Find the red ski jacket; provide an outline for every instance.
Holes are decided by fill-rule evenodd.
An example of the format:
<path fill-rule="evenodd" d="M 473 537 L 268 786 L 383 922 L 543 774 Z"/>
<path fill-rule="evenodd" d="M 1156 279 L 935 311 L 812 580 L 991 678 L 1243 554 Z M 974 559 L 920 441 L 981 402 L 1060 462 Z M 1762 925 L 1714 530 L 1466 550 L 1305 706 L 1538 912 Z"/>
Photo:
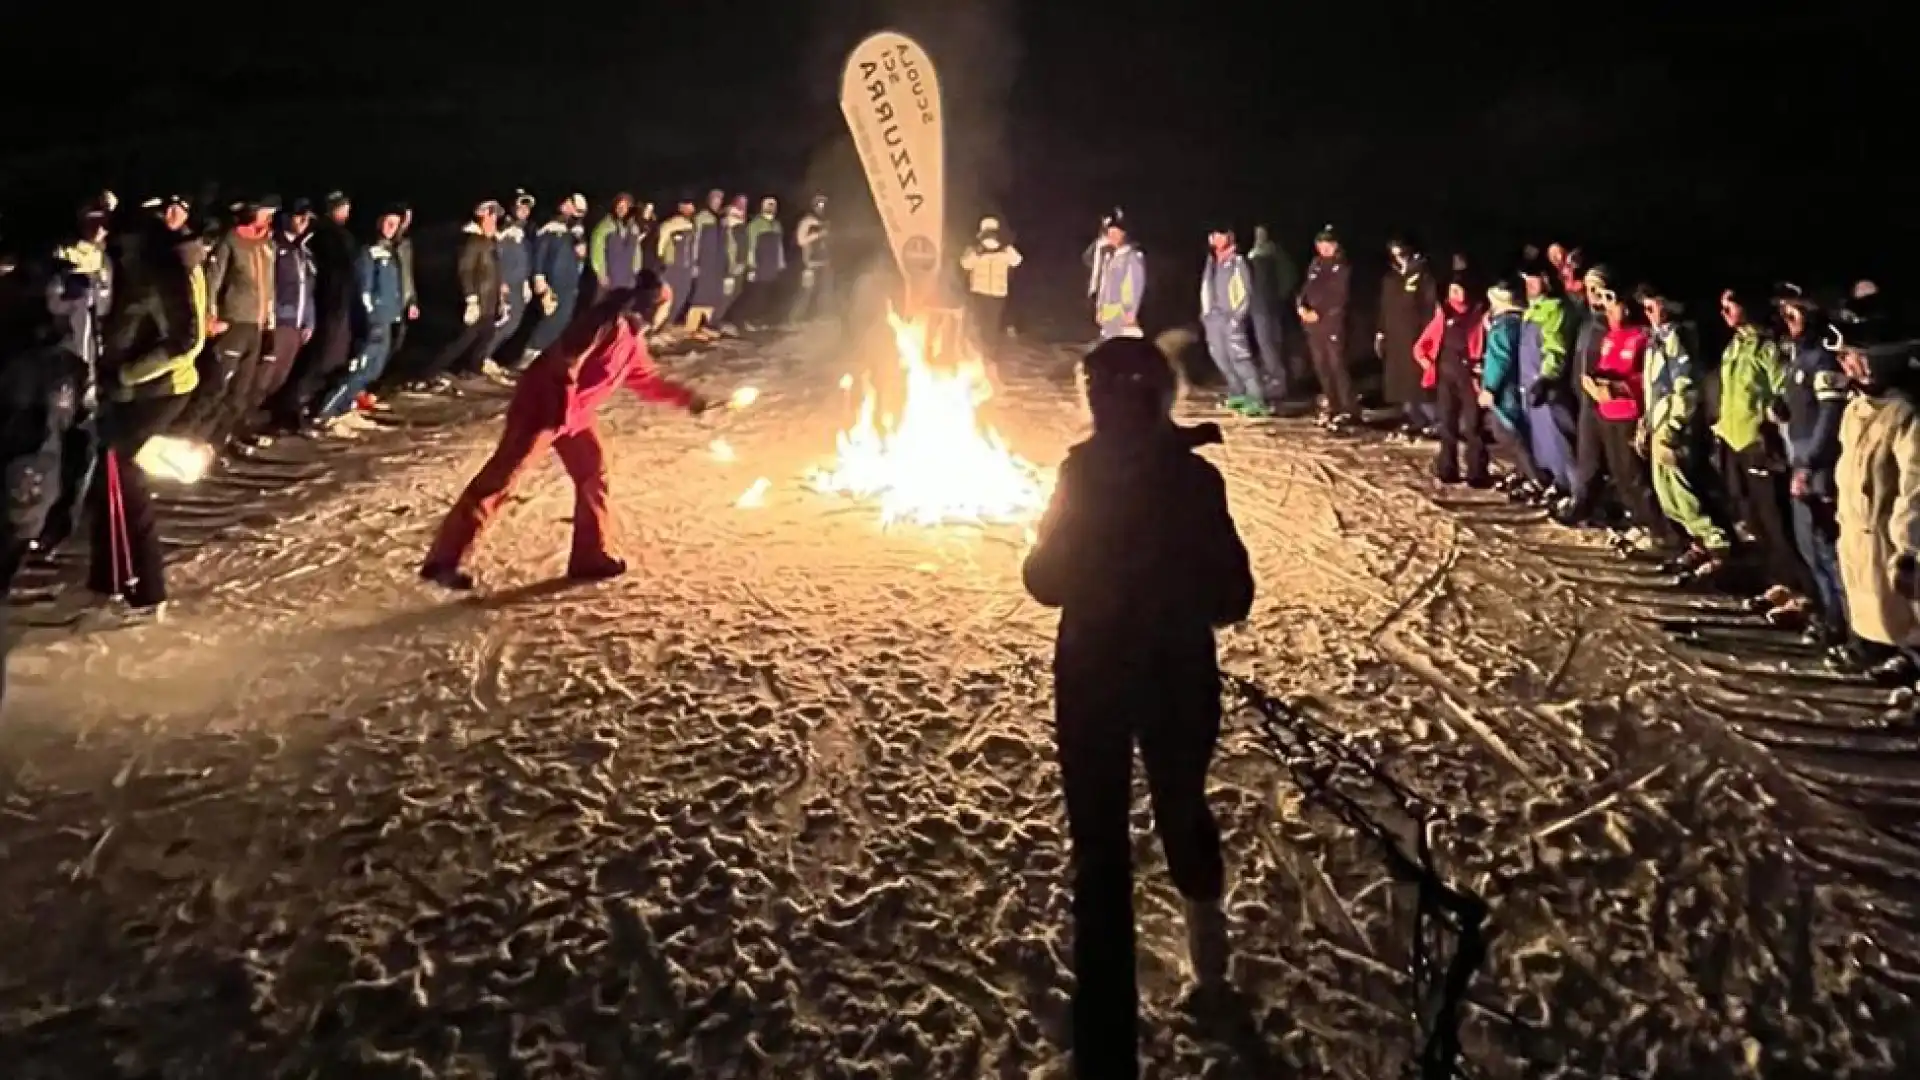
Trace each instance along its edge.
<path fill-rule="evenodd" d="M 685 407 L 693 400 L 693 391 L 661 375 L 654 365 L 644 339 L 624 318 L 617 318 L 602 326 L 578 351 L 566 335 L 540 355 L 523 375 L 509 411 L 540 427 L 557 429 L 562 434 L 576 433 L 594 424 L 598 407 L 619 387 L 624 385 L 646 400 Z"/>

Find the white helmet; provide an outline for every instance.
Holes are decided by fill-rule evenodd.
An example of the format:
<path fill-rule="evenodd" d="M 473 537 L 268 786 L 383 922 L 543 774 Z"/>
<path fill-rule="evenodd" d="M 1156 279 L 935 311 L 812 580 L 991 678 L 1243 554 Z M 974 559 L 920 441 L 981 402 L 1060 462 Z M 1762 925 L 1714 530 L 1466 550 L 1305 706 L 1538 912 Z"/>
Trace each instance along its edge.
<path fill-rule="evenodd" d="M 985 233 L 996 232 L 1000 230 L 1001 224 L 997 217 L 991 216 L 985 216 L 980 220 L 978 232 Z"/>

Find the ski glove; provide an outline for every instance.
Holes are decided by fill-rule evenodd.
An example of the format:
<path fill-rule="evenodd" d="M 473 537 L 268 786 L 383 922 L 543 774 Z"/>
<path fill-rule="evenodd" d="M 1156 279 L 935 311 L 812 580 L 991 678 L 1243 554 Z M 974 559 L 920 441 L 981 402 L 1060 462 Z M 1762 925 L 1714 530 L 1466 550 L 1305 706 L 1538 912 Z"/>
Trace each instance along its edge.
<path fill-rule="evenodd" d="M 469 327 L 476 325 L 479 321 L 481 316 L 481 310 L 478 298 L 469 296 L 466 301 L 463 317 L 463 324 Z"/>
<path fill-rule="evenodd" d="M 1554 399 L 1555 389 L 1550 380 L 1543 377 L 1535 379 L 1528 389 L 1527 394 L 1529 408 L 1544 408 Z"/>

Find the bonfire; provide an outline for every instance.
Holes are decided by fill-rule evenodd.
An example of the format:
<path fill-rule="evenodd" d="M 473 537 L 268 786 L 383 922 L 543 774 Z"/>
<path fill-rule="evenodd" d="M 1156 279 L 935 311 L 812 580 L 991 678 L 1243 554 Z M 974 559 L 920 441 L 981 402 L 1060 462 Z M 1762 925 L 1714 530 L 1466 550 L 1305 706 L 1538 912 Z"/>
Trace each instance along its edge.
<path fill-rule="evenodd" d="M 905 393 L 899 417 L 880 416 L 875 390 L 867 385 L 855 425 L 838 434 L 835 464 L 811 475 L 813 489 L 877 503 L 883 527 L 904 521 L 927 526 L 950 522 L 1015 523 L 1030 521 L 1045 505 L 1047 493 L 1038 468 L 1013 453 L 996 432 L 982 423 L 977 411 L 993 393 L 984 363 L 974 351 L 957 342 L 949 347 L 961 353 L 955 362 L 933 355 L 935 337 L 929 317 L 904 318 L 889 310 L 888 317 L 905 377 Z"/>

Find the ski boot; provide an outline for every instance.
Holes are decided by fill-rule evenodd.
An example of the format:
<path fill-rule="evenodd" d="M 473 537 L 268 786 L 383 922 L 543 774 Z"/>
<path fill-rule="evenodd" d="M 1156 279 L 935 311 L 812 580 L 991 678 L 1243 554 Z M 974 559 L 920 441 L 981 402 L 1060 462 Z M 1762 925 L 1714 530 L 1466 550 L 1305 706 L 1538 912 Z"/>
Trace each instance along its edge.
<path fill-rule="evenodd" d="M 1661 574 L 1692 578 L 1710 576 L 1718 572 L 1724 564 L 1724 554 L 1695 543 L 1678 555 L 1661 563 L 1659 569 Z"/>
<path fill-rule="evenodd" d="M 1809 624 L 1811 606 L 1805 598 L 1794 596 L 1766 611 L 1765 616 L 1767 622 L 1771 625 L 1784 628 L 1802 628 Z"/>
<path fill-rule="evenodd" d="M 465 592 L 473 590 L 476 583 L 472 576 L 456 567 L 439 566 L 428 564 L 421 567 L 419 577 L 423 580 L 441 587 L 450 591 Z"/>
<path fill-rule="evenodd" d="M 566 575 L 570 580 L 582 582 L 604 581 L 616 578 L 626 573 L 628 566 L 623 560 L 608 555 L 602 559 L 576 566 L 570 566 Z"/>

